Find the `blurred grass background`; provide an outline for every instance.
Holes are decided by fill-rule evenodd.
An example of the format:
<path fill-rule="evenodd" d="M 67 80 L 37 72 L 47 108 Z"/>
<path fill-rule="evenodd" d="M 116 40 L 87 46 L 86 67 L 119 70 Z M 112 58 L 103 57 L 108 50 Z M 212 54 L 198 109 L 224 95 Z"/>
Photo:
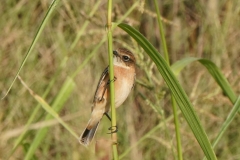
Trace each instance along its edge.
<path fill-rule="evenodd" d="M 57 79 L 45 99 L 50 105 L 54 101 L 63 84 L 78 68 L 106 35 L 105 29 L 107 10 L 107 1 L 102 1 L 93 16 L 88 16 L 97 2 L 93 0 L 85 1 L 69 1 L 63 0 L 58 3 L 33 50 L 20 74 L 22 78 L 35 93 L 42 96 L 53 78 Z M 209 1 L 203 0 L 194 2 L 189 0 L 183 1 L 169 1 L 159 2 L 160 11 L 164 19 L 164 26 L 171 64 L 188 56 L 206 58 L 212 60 L 221 70 L 228 80 L 235 92 L 239 95 L 240 65 L 240 2 L 236 0 Z M 172 116 L 170 93 L 153 63 L 138 45 L 124 32 L 117 27 L 113 32 L 114 48 L 124 47 L 130 50 L 137 56 L 137 82 L 128 100 L 117 110 L 118 126 L 119 156 L 159 123 L 164 122 L 164 125 L 127 154 L 123 159 L 174 159 L 176 154 L 174 126 L 173 120 L 168 118 Z M 1 96 L 4 96 L 16 73 L 50 4 L 48 0 L 37 0 L 30 2 L 26 0 L 12 0 L 2 2 L 0 6 L 0 72 L 0 80 Z M 213 140 L 216 136 L 222 123 L 231 109 L 232 104 L 224 95 L 216 83 L 199 63 L 194 63 L 184 69 L 178 79 L 190 98 L 210 139 Z M 38 130 L 44 127 L 49 127 L 47 134 L 34 154 L 33 159 L 92 159 L 94 155 L 94 144 L 89 150 L 80 145 L 73 136 L 54 120 L 45 121 L 46 112 L 41 108 L 20 145 L 9 159 L 23 159 Z M 89 118 L 91 110 L 91 103 L 100 75 L 108 63 L 107 52 L 107 45 L 105 42 L 74 78 L 75 87 L 59 114 L 74 131 L 80 135 Z M 9 156 L 16 140 L 23 131 L 22 129 L 35 109 L 38 103 L 17 80 L 8 96 L 0 102 L 0 158 L 5 159 Z M 162 50 L 153 1 L 142 1 L 124 21 L 136 28 L 161 52 Z M 219 159 L 240 160 L 240 134 L 239 127 L 240 119 L 239 114 L 234 120 L 215 150 Z M 203 154 L 187 124 L 180 113 L 180 121 L 183 155 L 184 159 L 203 159 Z M 113 2 L 113 21 L 117 21 L 125 14 L 135 1 L 129 1 L 123 2 L 118 0 Z M 95 139 L 110 138 L 107 134 L 110 123 L 104 116 Z M 90 21 L 77 43 L 73 45 L 79 31 L 86 21 Z M 61 68 L 62 61 L 67 58 L 66 64 Z M 155 106 L 159 110 L 161 116 L 155 112 Z M 59 74 L 55 73 L 59 70 Z"/>

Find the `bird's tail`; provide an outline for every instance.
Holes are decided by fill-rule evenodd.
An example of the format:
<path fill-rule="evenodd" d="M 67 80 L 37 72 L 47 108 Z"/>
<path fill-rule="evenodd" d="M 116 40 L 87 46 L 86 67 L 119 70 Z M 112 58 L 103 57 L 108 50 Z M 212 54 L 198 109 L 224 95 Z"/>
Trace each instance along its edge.
<path fill-rule="evenodd" d="M 80 137 L 79 141 L 81 141 L 79 142 L 85 146 L 88 146 L 91 142 L 97 130 L 99 123 L 99 121 L 95 126 L 90 129 L 87 129 L 87 126 L 86 128 Z"/>

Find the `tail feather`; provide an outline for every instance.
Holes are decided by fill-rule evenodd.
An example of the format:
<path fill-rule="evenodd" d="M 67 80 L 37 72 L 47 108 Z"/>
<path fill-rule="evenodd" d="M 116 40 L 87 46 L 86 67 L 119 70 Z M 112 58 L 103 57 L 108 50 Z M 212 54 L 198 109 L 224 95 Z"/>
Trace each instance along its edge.
<path fill-rule="evenodd" d="M 99 122 L 91 129 L 90 130 L 86 128 L 80 137 L 80 140 L 79 140 L 81 144 L 86 145 L 84 146 L 88 146 L 91 142 L 93 138 L 94 137 L 99 124 Z"/>

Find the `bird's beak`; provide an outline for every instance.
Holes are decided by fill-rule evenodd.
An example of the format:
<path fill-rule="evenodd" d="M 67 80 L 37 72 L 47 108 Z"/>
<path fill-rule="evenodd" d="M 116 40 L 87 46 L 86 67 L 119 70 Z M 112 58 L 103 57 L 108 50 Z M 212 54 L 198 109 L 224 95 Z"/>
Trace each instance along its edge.
<path fill-rule="evenodd" d="M 119 55 L 117 51 L 113 51 L 114 56 L 119 57 Z"/>

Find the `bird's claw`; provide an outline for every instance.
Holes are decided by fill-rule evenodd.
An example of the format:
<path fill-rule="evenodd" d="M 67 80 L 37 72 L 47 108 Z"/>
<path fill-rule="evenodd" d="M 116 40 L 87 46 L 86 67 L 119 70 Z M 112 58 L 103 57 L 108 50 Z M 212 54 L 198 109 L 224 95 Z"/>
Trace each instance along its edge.
<path fill-rule="evenodd" d="M 116 132 L 118 131 L 118 127 L 116 126 L 112 126 L 107 129 L 111 131 L 111 132 L 107 134 L 117 133 Z"/>
<path fill-rule="evenodd" d="M 111 117 L 108 115 L 109 114 L 105 112 L 104 114 L 105 114 L 107 118 L 111 121 Z"/>

